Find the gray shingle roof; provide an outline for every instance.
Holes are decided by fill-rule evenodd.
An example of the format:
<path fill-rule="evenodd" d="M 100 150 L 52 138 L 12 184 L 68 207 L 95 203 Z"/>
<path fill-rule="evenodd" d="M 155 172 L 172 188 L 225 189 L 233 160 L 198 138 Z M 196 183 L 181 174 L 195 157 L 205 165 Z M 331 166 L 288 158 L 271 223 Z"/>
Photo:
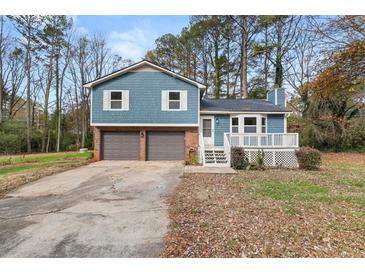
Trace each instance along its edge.
<path fill-rule="evenodd" d="M 200 105 L 200 111 L 221 111 L 244 112 L 291 112 L 283 106 L 278 106 L 271 103 L 263 99 L 202 99 Z"/>

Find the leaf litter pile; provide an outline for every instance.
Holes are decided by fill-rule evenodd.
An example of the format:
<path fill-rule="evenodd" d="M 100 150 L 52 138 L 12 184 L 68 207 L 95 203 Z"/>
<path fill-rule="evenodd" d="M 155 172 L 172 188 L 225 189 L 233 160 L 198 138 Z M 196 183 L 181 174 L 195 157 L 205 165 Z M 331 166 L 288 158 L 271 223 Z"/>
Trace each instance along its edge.
<path fill-rule="evenodd" d="M 243 171 L 233 175 L 203 174 L 192 174 L 186 175 L 169 201 L 171 222 L 168 234 L 165 240 L 165 247 L 161 256 L 166 257 L 365 257 L 365 154 L 341 154 L 329 153 L 323 155 L 323 168 L 319 171 L 311 171 L 276 169 L 261 171 Z"/>

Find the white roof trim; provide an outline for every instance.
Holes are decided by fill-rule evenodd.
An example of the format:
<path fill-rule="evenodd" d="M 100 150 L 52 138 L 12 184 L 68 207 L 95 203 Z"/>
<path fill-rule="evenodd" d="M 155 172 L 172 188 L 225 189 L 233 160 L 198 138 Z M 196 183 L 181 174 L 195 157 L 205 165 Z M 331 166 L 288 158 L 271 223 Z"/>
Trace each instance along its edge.
<path fill-rule="evenodd" d="M 173 72 L 163 68 L 148 61 L 145 60 L 130 66 L 124 69 L 122 69 L 111 74 L 100 78 L 91 82 L 84 84 L 83 87 L 88 88 L 90 88 L 96 85 L 126 73 L 134 70 L 139 67 L 147 65 L 152 67 L 158 70 L 177 78 L 194 85 L 198 87 L 199 88 L 204 89 L 207 87 L 195 81 Z"/>
<path fill-rule="evenodd" d="M 291 111 L 285 111 L 287 112 L 280 111 L 274 112 L 276 111 L 206 111 L 202 110 L 201 109 L 200 114 L 255 114 L 255 113 L 259 114 L 263 113 L 264 114 L 284 114 L 291 113 Z"/>

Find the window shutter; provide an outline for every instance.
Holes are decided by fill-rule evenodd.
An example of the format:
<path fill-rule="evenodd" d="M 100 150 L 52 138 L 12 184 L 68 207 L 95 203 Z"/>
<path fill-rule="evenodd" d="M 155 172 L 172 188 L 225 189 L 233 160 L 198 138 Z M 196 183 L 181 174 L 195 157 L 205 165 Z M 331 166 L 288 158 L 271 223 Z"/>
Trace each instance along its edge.
<path fill-rule="evenodd" d="M 110 108 L 110 91 L 104 90 L 103 93 L 103 109 L 104 111 L 108 111 Z"/>
<path fill-rule="evenodd" d="M 168 106 L 168 91 L 164 90 L 162 90 L 161 93 L 161 110 L 163 111 L 167 111 L 169 109 Z"/>
<path fill-rule="evenodd" d="M 179 104 L 181 104 L 180 108 L 182 111 L 186 111 L 187 109 L 187 91 L 181 91 L 180 95 L 181 99 L 181 103 Z"/>
<path fill-rule="evenodd" d="M 122 110 L 128 111 L 129 109 L 129 92 L 128 90 L 124 90 L 122 93 Z"/>

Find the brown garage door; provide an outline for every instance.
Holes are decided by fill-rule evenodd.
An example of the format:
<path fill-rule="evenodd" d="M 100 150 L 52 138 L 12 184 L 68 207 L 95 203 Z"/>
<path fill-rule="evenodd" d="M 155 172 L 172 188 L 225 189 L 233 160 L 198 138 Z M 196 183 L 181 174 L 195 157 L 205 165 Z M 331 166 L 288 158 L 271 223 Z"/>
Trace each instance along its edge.
<path fill-rule="evenodd" d="M 151 131 L 147 133 L 147 160 L 184 160 L 184 132 L 157 132 Z"/>
<path fill-rule="evenodd" d="M 103 132 L 102 137 L 102 159 L 107 160 L 139 160 L 139 150 L 140 146 L 139 137 L 139 132 Z"/>

